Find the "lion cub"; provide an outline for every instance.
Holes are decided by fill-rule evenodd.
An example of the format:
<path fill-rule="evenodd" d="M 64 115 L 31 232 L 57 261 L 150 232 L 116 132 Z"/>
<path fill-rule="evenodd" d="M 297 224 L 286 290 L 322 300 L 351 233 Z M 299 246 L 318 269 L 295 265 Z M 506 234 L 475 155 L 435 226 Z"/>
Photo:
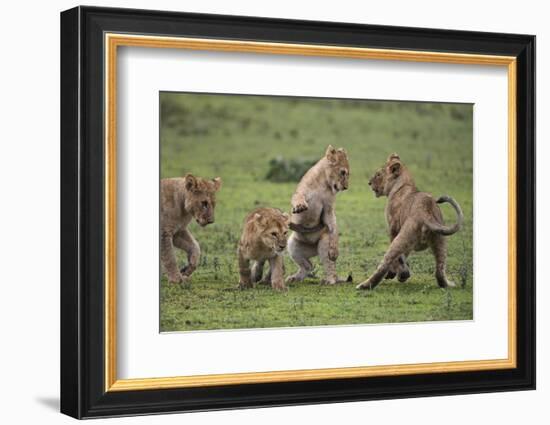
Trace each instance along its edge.
<path fill-rule="evenodd" d="M 286 249 L 289 220 L 289 215 L 275 208 L 258 208 L 247 215 L 244 221 L 243 231 L 238 246 L 238 258 L 240 277 L 239 288 L 250 288 L 262 279 L 264 262 L 269 261 L 269 271 L 264 279 L 265 283 L 270 283 L 274 290 L 286 290 L 284 279 L 283 251 Z M 250 267 L 250 261 L 253 261 L 252 271 Z"/>
<path fill-rule="evenodd" d="M 381 262 L 371 277 L 357 286 L 357 289 L 372 289 L 377 286 L 384 277 L 393 278 L 397 273 L 400 281 L 405 281 L 410 275 L 406 262 L 407 256 L 413 251 L 420 251 L 430 248 L 434 255 L 436 263 L 435 277 L 440 287 L 454 286 L 453 282 L 449 281 L 446 276 L 446 259 L 447 253 L 445 236 L 451 235 L 460 230 L 463 222 L 463 214 L 459 205 L 454 199 L 448 196 L 442 196 L 436 200 L 428 193 L 419 191 L 415 185 L 414 179 L 397 154 L 393 154 L 388 157 L 385 166 L 378 170 L 368 183 L 377 196 L 388 196 L 386 208 L 386 218 L 390 235 L 391 243 Z M 442 213 L 437 203 L 449 202 L 457 213 L 457 222 L 452 226 L 444 226 Z"/>
<path fill-rule="evenodd" d="M 299 267 L 298 271 L 287 278 L 287 282 L 301 281 L 312 271 L 313 267 L 309 259 L 315 256 L 319 256 L 324 268 L 325 276 L 324 282 L 328 284 L 334 284 L 340 281 L 336 274 L 336 260 L 338 256 L 338 232 L 335 213 L 335 202 L 337 193 L 346 190 L 348 185 L 350 170 L 347 154 L 343 148 L 337 149 L 329 145 L 326 150 L 325 154 L 302 178 L 291 200 L 292 212 L 290 227 L 293 232 L 288 243 L 288 250 L 293 260 Z"/>
<path fill-rule="evenodd" d="M 161 237 L 160 252 L 162 265 L 169 281 L 173 283 L 184 283 L 197 267 L 200 255 L 200 248 L 198 243 L 187 228 L 193 217 L 201 227 L 203 227 L 214 222 L 215 194 L 221 187 L 221 181 L 219 177 L 209 180 L 188 174 L 182 178 L 169 178 L 161 180 L 160 196 L 161 200 L 160 213 L 160 227 Z M 174 246 L 187 252 L 188 264 L 179 271 L 176 261 Z"/>

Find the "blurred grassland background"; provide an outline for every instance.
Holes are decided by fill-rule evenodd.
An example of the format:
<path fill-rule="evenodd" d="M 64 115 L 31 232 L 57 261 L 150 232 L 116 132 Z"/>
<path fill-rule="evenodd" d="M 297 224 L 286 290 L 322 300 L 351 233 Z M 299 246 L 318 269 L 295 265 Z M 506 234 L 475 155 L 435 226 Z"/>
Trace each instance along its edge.
<path fill-rule="evenodd" d="M 223 185 L 217 196 L 216 222 L 202 229 L 194 222 L 189 226 L 202 249 L 200 265 L 193 275 L 189 289 L 169 284 L 163 275 L 161 279 L 160 327 L 163 332 L 197 330 L 457 320 L 473 319 L 472 238 L 473 169 L 472 105 L 262 96 L 197 94 L 161 92 L 160 97 L 161 178 L 182 176 L 189 172 L 205 178 L 222 177 Z M 321 285 L 314 278 L 290 285 L 288 293 L 276 293 L 266 286 L 244 291 L 237 290 L 238 276 L 236 249 L 245 215 L 258 206 L 271 206 L 290 211 L 290 200 L 302 171 L 322 156 L 328 144 L 347 149 L 351 171 L 349 190 L 337 195 L 336 211 L 340 237 L 340 255 L 336 265 L 341 276 L 352 273 L 355 282 L 334 287 Z M 459 202 L 465 214 L 465 225 L 460 232 L 448 238 L 448 275 L 458 286 L 451 289 L 440 289 L 435 282 L 433 257 L 430 251 L 414 253 L 410 256 L 411 277 L 407 283 L 385 280 L 373 291 L 358 291 L 353 287 L 372 273 L 388 246 L 384 209 L 387 198 L 375 198 L 368 185 L 368 180 L 391 152 L 397 152 L 413 174 L 419 189 L 439 196 L 447 193 Z M 447 223 L 456 221 L 455 212 L 445 203 L 442 207 Z M 296 266 L 285 252 L 286 274 L 294 273 Z M 185 264 L 187 255 L 177 250 L 178 262 Z M 319 261 L 315 258 L 317 278 L 323 277 Z"/>

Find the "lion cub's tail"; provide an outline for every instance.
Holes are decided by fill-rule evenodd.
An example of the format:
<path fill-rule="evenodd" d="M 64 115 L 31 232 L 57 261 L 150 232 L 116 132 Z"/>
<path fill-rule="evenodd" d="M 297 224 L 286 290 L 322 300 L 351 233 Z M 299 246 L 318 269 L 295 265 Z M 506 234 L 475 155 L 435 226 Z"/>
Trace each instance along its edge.
<path fill-rule="evenodd" d="M 454 225 L 450 226 L 446 226 L 432 221 L 430 222 L 426 222 L 427 227 L 431 230 L 435 232 L 446 236 L 451 235 L 459 231 L 462 226 L 464 219 L 463 213 L 458 203 L 450 196 L 444 195 L 437 199 L 438 204 L 446 202 L 450 203 L 453 208 L 454 208 L 457 215 L 457 221 Z"/>

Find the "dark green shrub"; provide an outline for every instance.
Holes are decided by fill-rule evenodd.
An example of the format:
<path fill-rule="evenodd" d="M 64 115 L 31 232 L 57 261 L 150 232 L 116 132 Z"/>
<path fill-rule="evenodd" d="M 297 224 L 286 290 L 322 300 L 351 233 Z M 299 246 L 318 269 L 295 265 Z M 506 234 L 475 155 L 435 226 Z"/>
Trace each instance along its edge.
<path fill-rule="evenodd" d="M 301 178 L 316 162 L 315 160 L 299 158 L 286 159 L 281 156 L 273 158 L 269 161 L 269 167 L 265 179 L 274 182 L 298 182 Z"/>

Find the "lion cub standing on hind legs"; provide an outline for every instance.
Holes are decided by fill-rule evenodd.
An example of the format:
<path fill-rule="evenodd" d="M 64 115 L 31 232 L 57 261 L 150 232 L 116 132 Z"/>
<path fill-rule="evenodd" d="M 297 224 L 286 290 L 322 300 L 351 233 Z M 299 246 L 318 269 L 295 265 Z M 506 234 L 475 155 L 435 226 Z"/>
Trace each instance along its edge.
<path fill-rule="evenodd" d="M 324 283 L 331 284 L 346 281 L 351 281 L 351 276 L 346 280 L 337 279 L 336 270 L 336 260 L 338 256 L 338 232 L 335 213 L 335 202 L 337 193 L 348 189 L 350 168 L 346 151 L 342 148 L 336 149 L 329 145 L 324 156 L 303 176 L 291 200 L 292 212 L 290 227 L 293 232 L 288 242 L 288 250 L 292 259 L 299 267 L 298 271 L 287 278 L 287 282 L 301 281 L 310 274 L 313 268 L 309 258 L 319 256 L 324 269 L 325 276 Z"/>
<path fill-rule="evenodd" d="M 215 194 L 221 187 L 221 179 L 218 177 L 211 180 L 204 179 L 188 174 L 182 178 L 169 178 L 161 180 L 161 197 L 160 220 L 161 242 L 160 247 L 162 264 L 169 281 L 173 283 L 185 283 L 197 267 L 200 255 L 200 246 L 187 228 L 193 217 L 201 227 L 203 227 L 214 222 Z M 178 269 L 174 250 L 174 246 L 181 249 L 187 253 L 188 263 L 184 268 Z"/>
<path fill-rule="evenodd" d="M 371 277 L 357 286 L 357 289 L 374 289 L 384 277 L 392 279 L 397 274 L 400 281 L 404 282 L 410 275 L 406 262 L 407 257 L 411 251 L 419 251 L 431 248 L 435 258 L 436 264 L 435 274 L 437 282 L 440 287 L 456 286 L 446 278 L 446 259 L 447 253 L 445 236 L 451 235 L 460 230 L 463 222 L 463 214 L 459 205 L 454 199 L 448 196 L 442 196 L 436 200 L 429 194 L 418 190 L 410 173 L 401 161 L 397 154 L 393 154 L 388 157 L 385 166 L 378 170 L 370 180 L 369 184 L 377 197 L 388 196 L 388 201 L 386 207 L 386 218 L 390 235 L 391 243 L 381 262 Z M 437 204 L 447 202 L 451 204 L 457 215 L 457 222 L 452 226 L 445 226 L 443 222 L 443 215 Z"/>

